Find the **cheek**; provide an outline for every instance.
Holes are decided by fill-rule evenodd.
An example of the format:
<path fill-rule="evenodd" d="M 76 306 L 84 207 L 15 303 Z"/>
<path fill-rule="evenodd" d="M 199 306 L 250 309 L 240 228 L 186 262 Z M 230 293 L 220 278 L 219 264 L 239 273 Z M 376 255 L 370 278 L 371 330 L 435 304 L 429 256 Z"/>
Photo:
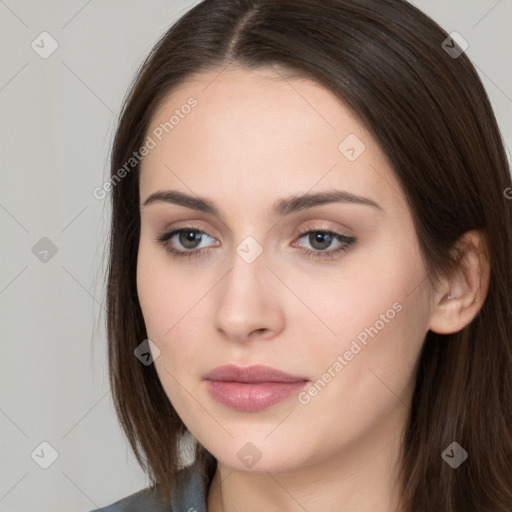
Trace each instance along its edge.
<path fill-rule="evenodd" d="M 413 388 L 416 365 L 428 327 L 429 309 L 429 289 L 422 262 L 417 253 L 412 250 L 401 254 L 397 251 L 371 263 L 370 258 L 357 269 L 352 269 L 341 278 L 330 284 L 325 294 L 327 307 L 323 309 L 325 322 L 335 331 L 335 335 L 324 337 L 324 341 L 315 346 L 315 351 L 311 354 L 316 368 L 318 381 L 311 402 L 312 408 L 329 408 L 335 418 L 341 415 L 346 425 L 365 425 L 369 428 L 373 423 L 388 414 L 400 400 L 407 405 Z"/>
<path fill-rule="evenodd" d="M 300 408 L 296 415 L 306 432 L 323 431 L 326 437 L 317 450 L 335 450 L 346 443 L 364 439 L 378 431 L 380 425 L 387 424 L 392 431 L 406 416 L 414 388 L 417 361 L 427 328 L 427 316 L 422 308 L 417 308 L 426 293 L 418 289 L 408 296 L 388 290 L 386 295 L 374 295 L 361 303 L 363 309 L 347 307 L 340 311 L 337 320 L 333 316 L 331 322 L 338 334 L 331 343 L 324 336 L 310 352 L 309 367 L 314 378 L 311 384 L 299 398 Z"/>
<path fill-rule="evenodd" d="M 163 373 L 164 369 L 176 376 L 178 371 L 183 374 L 194 368 L 194 359 L 197 364 L 197 357 L 204 349 L 205 334 L 200 334 L 205 325 L 204 296 L 212 286 L 210 279 L 197 273 L 194 277 L 189 275 L 172 262 L 165 251 L 156 250 L 141 241 L 138 255 L 137 274 L 137 291 L 148 338 L 160 348 L 161 356 L 154 361 L 158 372 L 165 382 L 170 379 Z"/>
<path fill-rule="evenodd" d="M 150 242 L 141 237 L 137 265 L 137 292 L 145 323 L 149 336 L 153 336 L 156 341 L 164 342 L 175 329 L 175 328 L 200 299 L 202 293 L 205 286 L 200 278 L 189 275 L 172 261 L 172 256 L 162 249 L 152 247 Z"/>
<path fill-rule="evenodd" d="M 159 285 L 160 279 L 160 273 L 157 266 L 153 265 L 145 255 L 144 249 L 140 249 L 139 252 L 137 268 L 137 292 L 147 332 L 149 338 L 160 346 L 159 342 L 162 338 L 166 330 L 164 324 L 173 320 L 165 313 L 169 311 L 168 302 L 170 295 L 164 286 Z M 170 329 L 171 324 L 166 329 Z"/>
<path fill-rule="evenodd" d="M 337 272 L 322 270 L 318 272 L 315 288 L 312 276 L 296 275 L 297 293 L 308 298 L 308 303 L 324 325 L 317 322 L 318 333 L 315 350 L 311 353 L 317 372 L 323 372 L 333 364 L 339 355 L 345 356 L 348 371 L 343 370 L 344 378 L 339 380 L 350 379 L 355 388 L 370 386 L 377 378 L 368 370 L 383 368 L 386 374 L 401 373 L 407 381 L 428 329 L 429 305 L 429 289 L 426 274 L 417 244 L 410 242 L 415 239 L 414 232 L 404 229 L 401 235 L 386 233 L 372 251 L 363 247 L 353 255 L 343 258 Z M 295 319 L 300 322 L 300 314 Z"/>
<path fill-rule="evenodd" d="M 390 242 L 385 241 L 389 237 L 382 236 L 383 240 L 373 249 L 360 248 L 355 252 L 341 259 L 337 265 L 318 265 L 314 272 L 293 270 L 286 276 L 287 282 L 293 283 L 294 293 L 304 301 L 293 310 L 294 319 L 290 324 L 302 325 L 302 329 L 316 332 L 315 339 L 324 341 L 314 346 L 328 352 L 334 349 L 344 352 L 350 348 L 351 341 L 358 337 L 361 342 L 375 337 L 382 338 L 387 337 L 403 338 L 395 331 L 407 316 L 412 323 L 409 327 L 414 327 L 413 318 L 418 315 L 420 322 L 427 312 L 421 307 L 429 299 L 423 294 L 417 295 L 423 289 L 420 283 L 424 283 L 425 270 L 416 247 L 407 240 L 396 237 Z M 311 315 L 306 310 L 304 304 L 310 309 Z"/>
<path fill-rule="evenodd" d="M 197 355 L 201 353 L 201 347 L 195 346 L 201 338 L 195 330 L 202 323 L 195 321 L 191 322 L 190 317 L 199 312 L 194 306 L 197 302 L 197 287 L 190 286 L 192 294 L 187 291 L 177 291 L 188 283 L 185 276 L 171 273 L 166 269 L 165 262 L 158 262 L 159 256 L 148 250 L 141 244 L 139 252 L 137 272 L 137 290 L 148 338 L 160 349 L 160 355 L 154 361 L 156 371 L 168 398 L 194 435 L 195 431 L 186 412 L 190 409 L 190 397 L 184 390 L 195 393 L 188 383 L 192 380 L 192 373 L 197 362 Z"/>

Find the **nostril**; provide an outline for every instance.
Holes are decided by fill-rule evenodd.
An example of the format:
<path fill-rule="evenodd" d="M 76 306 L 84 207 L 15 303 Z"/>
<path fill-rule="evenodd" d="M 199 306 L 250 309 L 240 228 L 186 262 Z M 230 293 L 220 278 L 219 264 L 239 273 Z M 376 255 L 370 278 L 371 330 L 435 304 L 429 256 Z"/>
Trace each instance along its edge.
<path fill-rule="evenodd" d="M 260 328 L 253 330 L 250 334 L 250 336 L 257 337 L 255 336 L 260 336 L 266 334 L 269 330 L 266 328 Z"/>

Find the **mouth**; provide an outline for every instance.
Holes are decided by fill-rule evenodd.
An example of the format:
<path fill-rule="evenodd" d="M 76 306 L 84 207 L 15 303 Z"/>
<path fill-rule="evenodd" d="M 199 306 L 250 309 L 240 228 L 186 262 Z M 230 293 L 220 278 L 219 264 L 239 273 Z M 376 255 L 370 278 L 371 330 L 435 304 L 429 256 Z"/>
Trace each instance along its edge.
<path fill-rule="evenodd" d="M 247 367 L 240 367 L 233 365 L 224 365 L 213 370 L 204 377 L 211 395 L 220 403 L 234 409 L 247 412 L 253 412 L 265 409 L 290 398 L 301 390 L 310 380 L 306 378 L 292 375 L 264 365 L 255 365 Z"/>

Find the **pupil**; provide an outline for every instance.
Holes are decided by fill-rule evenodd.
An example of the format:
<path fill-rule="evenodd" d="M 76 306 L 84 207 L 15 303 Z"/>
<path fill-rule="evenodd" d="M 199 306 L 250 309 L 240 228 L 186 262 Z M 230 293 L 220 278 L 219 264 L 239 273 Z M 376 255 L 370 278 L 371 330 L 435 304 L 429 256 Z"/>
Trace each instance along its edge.
<path fill-rule="evenodd" d="M 190 249 L 194 249 L 198 243 L 201 239 L 201 235 L 194 231 L 182 231 L 179 236 L 180 242 L 184 247 Z"/>
<path fill-rule="evenodd" d="M 333 235 L 328 233 L 317 232 L 315 233 L 310 233 L 309 240 L 312 246 L 317 249 L 325 249 L 329 247 L 332 241 Z"/>

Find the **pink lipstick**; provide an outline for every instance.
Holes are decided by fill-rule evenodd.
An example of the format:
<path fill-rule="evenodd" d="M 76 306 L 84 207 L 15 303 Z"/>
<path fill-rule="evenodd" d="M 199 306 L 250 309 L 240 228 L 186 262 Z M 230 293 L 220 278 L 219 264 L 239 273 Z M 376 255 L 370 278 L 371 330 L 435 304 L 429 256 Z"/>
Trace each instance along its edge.
<path fill-rule="evenodd" d="M 259 365 L 255 365 L 247 367 L 240 367 L 230 364 L 219 367 L 208 373 L 205 377 L 210 394 L 219 402 L 229 407 L 242 411 L 250 412 L 262 410 L 283 401 L 297 393 L 310 381 L 305 378 L 291 375 L 270 367 Z"/>

